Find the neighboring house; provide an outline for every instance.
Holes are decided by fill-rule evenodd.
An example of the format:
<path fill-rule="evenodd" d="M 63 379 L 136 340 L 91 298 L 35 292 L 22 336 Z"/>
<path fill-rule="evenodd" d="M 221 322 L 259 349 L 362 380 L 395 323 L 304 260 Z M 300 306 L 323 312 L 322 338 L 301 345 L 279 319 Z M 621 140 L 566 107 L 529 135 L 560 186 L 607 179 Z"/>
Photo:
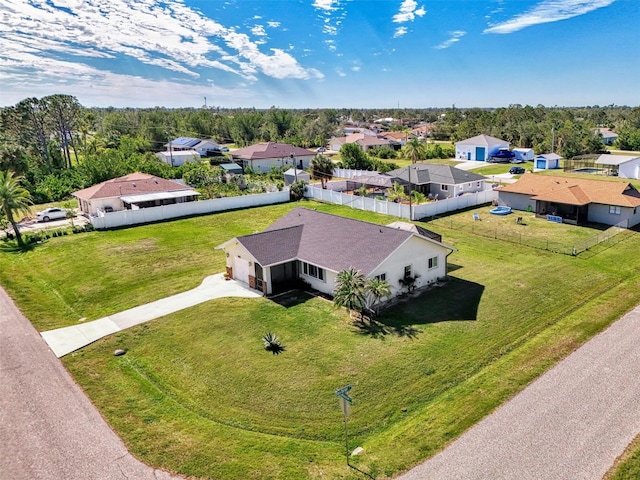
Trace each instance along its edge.
<path fill-rule="evenodd" d="M 441 199 L 458 196 L 467 193 L 473 193 L 485 190 L 485 182 L 487 178 L 481 175 L 447 165 L 422 163 L 417 163 L 379 175 L 390 179 L 391 183 L 397 182 L 405 187 L 407 194 L 411 190 L 416 190 L 433 199 Z"/>
<path fill-rule="evenodd" d="M 597 165 L 601 165 L 608 168 L 610 175 L 616 175 L 622 178 L 640 179 L 640 156 L 628 156 L 605 154 L 601 154 L 595 162 Z"/>
<path fill-rule="evenodd" d="M 562 218 L 563 223 L 580 224 L 592 222 L 610 225 L 625 223 L 628 228 L 640 223 L 640 192 L 629 183 L 564 177 L 527 173 L 520 177 L 515 183 L 497 188 L 500 204 L 509 206 L 516 210 L 529 210 L 540 216 L 550 215 Z"/>
<path fill-rule="evenodd" d="M 541 170 L 556 169 L 560 167 L 560 163 L 561 156 L 555 153 L 547 153 L 545 154 L 541 154 L 536 156 L 534 160 L 534 169 Z"/>
<path fill-rule="evenodd" d="M 534 160 L 534 158 L 535 154 L 533 149 L 531 148 L 514 148 L 511 150 L 515 155 L 515 159 L 523 161 L 530 161 Z"/>
<path fill-rule="evenodd" d="M 294 166 L 300 169 L 307 168 L 315 155 L 315 153 L 300 147 L 282 143 L 272 142 L 263 142 L 230 152 L 229 154 L 235 162 L 242 165 L 243 169 L 250 168 L 264 173 L 268 172 L 273 165 L 283 168 Z"/>
<path fill-rule="evenodd" d="M 371 135 L 364 133 L 353 133 L 343 137 L 334 137 L 329 140 L 329 150 L 334 151 L 339 151 L 344 144 L 354 143 L 359 145 L 365 152 L 371 148 L 386 146 L 390 146 L 391 142 L 380 135 Z"/>
<path fill-rule="evenodd" d="M 165 144 L 166 151 L 180 151 L 195 150 L 202 158 L 220 152 L 222 147 L 215 141 L 211 139 L 207 139 L 203 140 L 189 137 L 180 137 L 173 140 L 169 143 Z"/>
<path fill-rule="evenodd" d="M 455 158 L 460 160 L 475 161 L 487 161 L 496 153 L 502 149 L 509 149 L 509 142 L 483 134 L 464 140 L 455 143 L 455 147 L 456 151 Z"/>
<path fill-rule="evenodd" d="M 618 137 L 618 134 L 615 133 L 608 128 L 597 128 L 595 132 L 596 134 L 597 135 L 601 137 L 604 144 L 607 145 L 612 145 Z"/>
<path fill-rule="evenodd" d="M 447 255 L 455 249 L 416 231 L 387 227 L 299 207 L 292 210 L 271 225 L 263 232 L 234 238 L 217 247 L 225 250 L 227 272 L 229 276 L 267 294 L 279 293 L 303 280 L 322 293 L 333 295 L 337 273 L 352 267 L 368 278 L 378 277 L 389 282 L 394 297 L 401 292 L 401 279 L 408 277 L 416 278 L 415 287 L 421 287 L 432 283 L 447 275 Z"/>
<path fill-rule="evenodd" d="M 392 145 L 404 146 L 410 138 L 415 138 L 415 135 L 405 132 L 386 132 L 379 135 L 379 136 L 389 141 Z"/>
<path fill-rule="evenodd" d="M 85 189 L 75 192 L 71 194 L 78 199 L 80 213 L 85 215 L 96 216 L 109 212 L 132 209 L 137 209 L 179 203 L 196 201 L 200 194 L 191 188 L 183 184 L 144 173 L 133 173 L 125 176 L 109 180 Z"/>
<path fill-rule="evenodd" d="M 433 125 L 434 124 L 428 123 L 426 124 L 421 124 L 417 126 L 414 127 L 411 131 L 412 134 L 417 137 L 423 139 L 432 135 Z"/>
<path fill-rule="evenodd" d="M 183 166 L 186 163 L 199 161 L 201 157 L 197 151 L 193 150 L 185 150 L 183 151 L 173 151 L 157 152 L 156 155 L 158 157 L 164 162 L 173 167 Z"/>

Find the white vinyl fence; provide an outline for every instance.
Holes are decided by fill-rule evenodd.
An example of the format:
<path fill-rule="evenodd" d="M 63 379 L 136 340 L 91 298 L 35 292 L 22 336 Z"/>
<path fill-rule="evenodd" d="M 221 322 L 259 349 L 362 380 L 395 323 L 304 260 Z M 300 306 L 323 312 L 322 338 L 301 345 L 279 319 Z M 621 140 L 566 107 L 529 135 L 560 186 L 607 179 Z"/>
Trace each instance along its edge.
<path fill-rule="evenodd" d="M 395 216 L 402 218 L 413 220 L 434 216 L 483 204 L 490 203 L 498 198 L 498 192 L 491 190 L 487 190 L 475 193 L 413 206 L 366 197 L 346 194 L 309 185 L 305 191 L 304 197 L 347 206 L 358 209 Z"/>
<path fill-rule="evenodd" d="M 357 176 L 366 175 L 374 175 L 379 173 L 375 171 L 361 170 L 350 169 L 338 168 L 333 168 L 333 178 L 343 178 L 350 179 Z"/>
<path fill-rule="evenodd" d="M 191 202 L 180 203 L 134 210 L 128 210 L 105 213 L 100 216 L 91 216 L 90 221 L 95 229 L 108 229 L 123 226 L 147 223 L 188 216 L 199 215 L 221 211 L 282 203 L 290 201 L 289 190 L 285 188 L 281 191 L 277 192 L 238 196 Z"/>

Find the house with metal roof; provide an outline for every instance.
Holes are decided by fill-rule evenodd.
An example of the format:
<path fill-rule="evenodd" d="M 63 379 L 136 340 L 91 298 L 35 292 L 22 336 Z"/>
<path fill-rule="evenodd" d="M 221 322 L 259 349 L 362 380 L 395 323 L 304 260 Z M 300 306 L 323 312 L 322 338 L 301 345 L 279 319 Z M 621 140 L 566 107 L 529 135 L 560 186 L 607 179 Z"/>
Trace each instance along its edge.
<path fill-rule="evenodd" d="M 215 248 L 225 250 L 227 275 L 267 294 L 275 294 L 287 289 L 303 280 L 314 289 L 329 295 L 333 294 L 337 273 L 353 267 L 369 279 L 375 277 L 388 281 L 394 297 L 402 292 L 403 280 L 408 277 L 414 278 L 416 287 L 428 285 L 447 275 L 447 257 L 454 249 L 437 240 L 437 234 L 425 235 L 423 231 L 399 226 L 383 226 L 299 207 L 290 211 L 262 232 L 233 238 Z"/>
<path fill-rule="evenodd" d="M 556 169 L 560 167 L 560 162 L 561 156 L 555 153 L 546 153 L 537 155 L 534 159 L 534 170 L 543 170 Z"/>
<path fill-rule="evenodd" d="M 303 148 L 284 143 L 270 142 L 263 142 L 230 152 L 229 154 L 236 163 L 242 165 L 243 169 L 250 168 L 257 171 L 265 173 L 269 171 L 273 165 L 287 170 L 290 167 L 296 167 L 299 169 L 304 169 L 308 167 L 315 153 Z"/>
<path fill-rule="evenodd" d="M 196 201 L 200 194 L 187 185 L 148 174 L 138 172 L 112 179 L 72 193 L 73 197 L 77 197 L 80 213 L 91 216 L 98 216 L 106 213 L 124 210 L 134 210 L 151 207 L 180 203 Z"/>
<path fill-rule="evenodd" d="M 531 211 L 540 217 L 550 216 L 554 220 L 572 224 L 599 223 L 607 225 L 620 225 L 628 228 L 640 223 L 640 193 L 633 185 L 623 182 L 552 176 L 525 172 L 515 183 L 497 188 L 499 204 L 509 206 L 515 210 Z"/>
<path fill-rule="evenodd" d="M 159 158 L 164 162 L 173 167 L 183 166 L 186 163 L 199 161 L 201 157 L 197 151 L 193 150 L 189 150 L 175 151 L 169 150 L 162 152 L 157 152 L 156 155 Z"/>
<path fill-rule="evenodd" d="M 487 161 L 501 149 L 509 149 L 510 143 L 504 140 L 483 134 L 464 140 L 455 143 L 455 150 L 456 148 L 455 158 L 460 160 L 473 161 Z"/>
<path fill-rule="evenodd" d="M 614 175 L 623 178 L 640 179 L 640 156 L 617 155 L 607 154 L 601 154 L 595 162 L 596 165 L 601 165 L 610 175 Z"/>
<path fill-rule="evenodd" d="M 595 130 L 595 134 L 600 137 L 605 145 L 612 145 L 618 137 L 618 134 L 612 131 L 608 128 L 598 128 Z"/>

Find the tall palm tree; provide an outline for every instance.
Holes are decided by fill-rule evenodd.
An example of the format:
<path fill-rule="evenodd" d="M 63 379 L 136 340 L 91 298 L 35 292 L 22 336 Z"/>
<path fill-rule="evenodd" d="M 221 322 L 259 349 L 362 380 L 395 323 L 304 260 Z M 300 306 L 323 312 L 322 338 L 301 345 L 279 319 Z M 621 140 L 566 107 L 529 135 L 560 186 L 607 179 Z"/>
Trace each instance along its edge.
<path fill-rule="evenodd" d="M 0 207 L 7 219 L 12 226 L 14 232 L 19 246 L 22 247 L 24 246 L 23 240 L 15 219 L 14 214 L 22 213 L 29 214 L 29 206 L 33 203 L 29 193 L 20 183 L 22 176 L 15 177 L 13 172 L 9 171 L 0 171 Z"/>
<path fill-rule="evenodd" d="M 364 308 L 366 303 L 365 290 L 365 276 L 351 266 L 349 269 L 339 272 L 336 277 L 336 281 L 334 291 L 334 304 L 338 307 L 345 307 L 350 313 L 352 310 L 360 313 Z"/>
<path fill-rule="evenodd" d="M 378 312 L 378 307 L 379 303 L 383 298 L 387 298 L 391 296 L 391 290 L 388 282 L 379 278 L 372 278 L 366 282 L 365 291 L 368 297 L 368 308 L 372 308 L 377 316 Z"/>
<path fill-rule="evenodd" d="M 423 144 L 418 141 L 420 140 L 413 138 L 406 143 L 402 150 L 403 151 L 403 155 L 406 159 L 411 160 L 412 164 L 415 164 L 419 160 L 421 160 L 424 156 L 424 151 Z"/>

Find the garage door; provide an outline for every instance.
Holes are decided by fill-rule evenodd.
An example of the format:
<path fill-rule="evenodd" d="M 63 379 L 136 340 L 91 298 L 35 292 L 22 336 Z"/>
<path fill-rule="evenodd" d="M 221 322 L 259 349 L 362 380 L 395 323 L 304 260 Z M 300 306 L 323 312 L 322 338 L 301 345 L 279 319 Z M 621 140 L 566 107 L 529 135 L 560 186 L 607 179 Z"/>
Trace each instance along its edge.
<path fill-rule="evenodd" d="M 235 279 L 248 284 L 250 280 L 248 279 L 250 271 L 249 262 L 244 259 L 236 257 L 235 261 L 234 270 L 234 275 Z"/>

